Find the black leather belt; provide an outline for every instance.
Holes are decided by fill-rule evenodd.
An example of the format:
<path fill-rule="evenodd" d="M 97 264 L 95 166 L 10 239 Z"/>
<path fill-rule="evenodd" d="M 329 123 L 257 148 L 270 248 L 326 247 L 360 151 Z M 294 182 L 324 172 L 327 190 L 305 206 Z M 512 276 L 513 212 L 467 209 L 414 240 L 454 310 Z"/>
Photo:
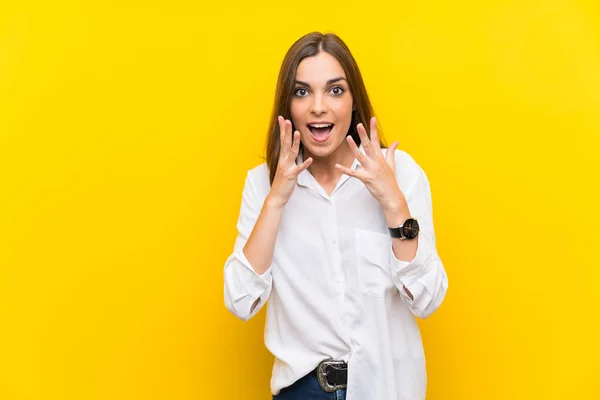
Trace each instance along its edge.
<path fill-rule="evenodd" d="M 324 360 L 312 371 L 308 374 L 317 378 L 322 389 L 327 392 L 333 392 L 339 389 L 347 388 L 347 377 L 348 367 L 347 362 L 330 360 Z"/>

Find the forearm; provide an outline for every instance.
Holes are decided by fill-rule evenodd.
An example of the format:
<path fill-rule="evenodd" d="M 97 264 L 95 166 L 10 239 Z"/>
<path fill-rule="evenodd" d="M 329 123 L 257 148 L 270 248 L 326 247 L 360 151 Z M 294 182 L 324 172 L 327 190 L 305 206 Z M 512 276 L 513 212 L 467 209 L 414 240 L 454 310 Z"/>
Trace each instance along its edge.
<path fill-rule="evenodd" d="M 390 205 L 384 209 L 384 213 L 388 227 L 392 228 L 397 227 L 404 223 L 411 216 L 404 196 L 398 195 L 396 200 L 392 201 Z M 401 240 L 398 238 L 392 238 L 392 247 L 394 255 L 399 260 L 410 262 L 416 255 L 418 247 L 418 242 L 416 239 L 412 240 Z M 408 296 L 413 299 L 412 293 L 405 287 L 403 287 Z"/>
<path fill-rule="evenodd" d="M 418 242 L 416 238 L 412 240 L 405 240 L 403 241 L 397 238 L 392 238 L 392 246 L 394 254 L 398 260 L 405 261 L 411 261 L 415 257 L 417 250 L 418 246 Z M 403 288 L 412 301 L 414 299 L 412 293 L 404 285 Z"/>
<path fill-rule="evenodd" d="M 243 249 L 244 254 L 256 273 L 261 275 L 266 272 L 272 263 L 276 239 L 284 207 L 280 202 L 275 201 L 268 196 L 264 202 L 258 218 L 248 239 Z"/>
<path fill-rule="evenodd" d="M 394 228 L 399 226 L 404 223 L 407 219 L 411 217 L 407 203 L 403 195 L 399 194 L 384 210 L 384 214 L 389 228 Z M 417 250 L 417 240 L 401 240 L 397 238 L 392 238 L 392 245 L 394 254 L 398 260 L 410 261 L 415 257 Z"/>

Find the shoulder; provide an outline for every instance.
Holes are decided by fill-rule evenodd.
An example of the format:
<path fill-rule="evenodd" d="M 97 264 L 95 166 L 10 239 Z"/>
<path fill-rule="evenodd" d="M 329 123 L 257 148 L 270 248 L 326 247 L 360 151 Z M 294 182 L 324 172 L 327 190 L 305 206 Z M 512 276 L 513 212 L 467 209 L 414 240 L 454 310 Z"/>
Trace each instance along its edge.
<path fill-rule="evenodd" d="M 427 177 L 424 170 L 411 154 L 404 150 L 396 149 L 395 152 L 395 165 L 396 179 L 401 189 L 405 194 L 410 192 L 420 183 L 427 182 Z M 383 150 L 387 152 L 387 149 Z"/>
<path fill-rule="evenodd" d="M 248 178 L 254 183 L 261 183 L 266 180 L 267 184 L 269 181 L 269 172 L 266 161 L 248 170 L 247 173 Z"/>
<path fill-rule="evenodd" d="M 253 189 L 259 198 L 266 196 L 270 190 L 269 172 L 266 161 L 252 168 L 247 171 L 247 176 L 246 181 Z"/>
<path fill-rule="evenodd" d="M 406 151 L 398 149 L 396 149 L 394 157 L 395 161 L 395 166 L 396 174 L 403 176 L 410 179 L 417 179 L 424 172 L 422 168 L 415 159 L 415 158 Z M 382 149 L 383 156 L 386 156 L 388 149 Z"/>

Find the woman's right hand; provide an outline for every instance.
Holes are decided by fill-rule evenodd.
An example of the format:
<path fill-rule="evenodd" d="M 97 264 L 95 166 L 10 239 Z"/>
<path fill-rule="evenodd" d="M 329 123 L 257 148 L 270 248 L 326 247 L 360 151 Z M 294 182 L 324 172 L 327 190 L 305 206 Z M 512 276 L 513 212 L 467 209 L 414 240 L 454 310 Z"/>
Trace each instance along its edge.
<path fill-rule="evenodd" d="M 270 192 L 268 196 L 270 201 L 273 205 L 283 207 L 287 202 L 291 196 L 296 185 L 298 175 L 310 165 L 313 161 L 311 157 L 307 159 L 300 165 L 296 165 L 296 159 L 299 153 L 300 135 L 299 131 L 294 131 L 292 141 L 292 124 L 290 120 L 285 120 L 282 116 L 278 116 L 278 120 L 280 129 L 280 142 L 281 144 L 277 168 Z"/>

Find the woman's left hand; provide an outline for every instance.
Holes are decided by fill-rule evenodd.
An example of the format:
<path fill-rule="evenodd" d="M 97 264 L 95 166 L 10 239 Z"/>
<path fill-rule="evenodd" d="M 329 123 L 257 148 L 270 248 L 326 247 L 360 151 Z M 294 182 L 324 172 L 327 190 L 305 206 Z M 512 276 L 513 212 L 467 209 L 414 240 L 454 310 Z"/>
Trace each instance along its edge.
<path fill-rule="evenodd" d="M 370 121 L 370 125 L 371 139 L 370 140 L 362 123 L 357 124 L 357 128 L 360 139 L 366 154 L 362 153 L 350 135 L 345 138 L 355 156 L 360 163 L 362 168 L 353 170 L 336 163 L 335 167 L 343 173 L 356 178 L 362 181 L 373 196 L 380 204 L 386 213 L 398 213 L 402 208 L 406 207 L 406 200 L 397 183 L 395 175 L 395 152 L 398 142 L 394 142 L 388 149 L 385 158 L 382 153 L 378 136 L 375 116 Z"/>

